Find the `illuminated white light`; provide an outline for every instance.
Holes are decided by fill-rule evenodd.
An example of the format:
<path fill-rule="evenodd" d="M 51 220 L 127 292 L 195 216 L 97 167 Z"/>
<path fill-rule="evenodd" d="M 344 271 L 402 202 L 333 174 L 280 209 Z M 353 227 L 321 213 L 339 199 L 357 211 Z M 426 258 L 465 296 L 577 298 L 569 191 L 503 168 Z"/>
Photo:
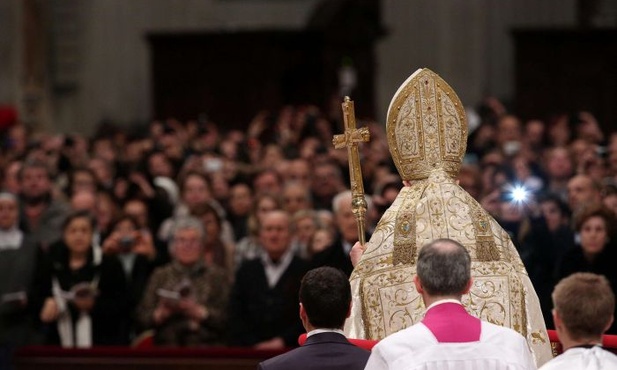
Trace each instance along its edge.
<path fill-rule="evenodd" d="M 522 186 L 516 186 L 512 191 L 512 200 L 515 202 L 519 203 L 526 202 L 528 197 L 528 191 Z"/>

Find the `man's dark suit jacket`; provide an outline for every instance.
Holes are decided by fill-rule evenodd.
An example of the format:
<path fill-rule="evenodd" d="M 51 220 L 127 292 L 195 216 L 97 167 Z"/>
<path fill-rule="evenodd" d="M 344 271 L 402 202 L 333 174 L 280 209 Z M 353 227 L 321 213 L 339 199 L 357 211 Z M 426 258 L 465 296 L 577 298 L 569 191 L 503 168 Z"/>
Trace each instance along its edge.
<path fill-rule="evenodd" d="M 299 306 L 298 292 L 301 280 L 307 270 L 307 263 L 295 255 L 292 261 L 279 280 L 273 288 L 269 287 L 264 267 L 260 257 L 243 262 L 236 274 L 235 282 L 230 299 L 229 338 L 230 345 L 241 346 L 251 346 L 263 341 L 282 336 L 287 347 L 293 347 L 297 346 L 298 337 L 304 330 L 298 314 Z"/>
<path fill-rule="evenodd" d="M 346 253 L 343 247 L 343 239 L 339 234 L 339 237 L 328 247 L 314 256 L 311 261 L 311 269 L 324 266 L 330 266 L 341 270 L 349 277 L 353 271 L 354 268 L 350 258 L 349 253 Z M 366 238 L 367 242 L 371 237 L 367 233 Z"/>
<path fill-rule="evenodd" d="M 309 336 L 304 345 L 286 353 L 260 363 L 258 367 L 259 370 L 281 370 L 285 369 L 304 370 L 359 370 L 364 369 L 369 356 L 370 352 L 360 348 L 350 343 L 343 335 L 332 332 L 326 332 Z"/>

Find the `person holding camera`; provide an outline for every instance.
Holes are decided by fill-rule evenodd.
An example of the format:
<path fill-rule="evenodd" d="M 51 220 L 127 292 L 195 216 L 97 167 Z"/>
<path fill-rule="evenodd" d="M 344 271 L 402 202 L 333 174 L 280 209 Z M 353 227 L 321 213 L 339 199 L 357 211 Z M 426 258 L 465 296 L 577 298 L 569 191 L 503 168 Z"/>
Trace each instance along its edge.
<path fill-rule="evenodd" d="M 154 342 L 158 345 L 190 346 L 222 344 L 229 288 L 229 280 L 224 270 L 215 265 L 208 266 L 204 263 L 205 241 L 205 232 L 201 221 L 193 217 L 179 217 L 175 221 L 169 246 L 172 262 L 155 270 L 150 278 L 142 300 L 137 311 L 138 320 L 145 328 L 154 330 Z"/>
<path fill-rule="evenodd" d="M 151 235 L 147 232 L 140 230 L 138 221 L 134 217 L 124 214 L 113 222 L 110 235 L 103 242 L 102 249 L 104 254 L 117 256 L 122 265 L 126 280 L 127 296 L 130 313 L 126 319 L 126 327 L 129 338 L 135 333 L 135 321 L 133 313 L 135 309 L 140 301 L 148 281 L 148 279 L 155 266 L 156 250 Z"/>

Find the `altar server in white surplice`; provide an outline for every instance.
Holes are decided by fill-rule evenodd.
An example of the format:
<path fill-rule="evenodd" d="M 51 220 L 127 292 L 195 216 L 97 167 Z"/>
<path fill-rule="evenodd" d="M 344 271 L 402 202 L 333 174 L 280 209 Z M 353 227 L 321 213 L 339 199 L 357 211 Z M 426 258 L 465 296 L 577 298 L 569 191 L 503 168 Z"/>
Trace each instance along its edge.
<path fill-rule="evenodd" d="M 374 347 L 365 370 L 436 370 L 465 369 L 518 370 L 537 369 L 525 338 L 514 330 L 489 323 L 469 315 L 461 303 L 462 295 L 468 292 L 472 284 L 471 273 L 471 258 L 465 247 L 451 239 L 438 239 L 424 246 L 419 252 L 416 275 L 414 283 L 428 309 L 423 319 L 418 323 L 389 336 L 382 340 Z"/>
<path fill-rule="evenodd" d="M 558 336 L 565 352 L 542 366 L 540 370 L 617 370 L 617 356 L 601 347 L 602 343 L 602 334 L 610 327 L 614 317 L 615 298 L 608 281 L 604 276 L 588 273 L 575 273 L 561 280 L 554 289 L 552 296 L 554 306 L 553 316 Z"/>

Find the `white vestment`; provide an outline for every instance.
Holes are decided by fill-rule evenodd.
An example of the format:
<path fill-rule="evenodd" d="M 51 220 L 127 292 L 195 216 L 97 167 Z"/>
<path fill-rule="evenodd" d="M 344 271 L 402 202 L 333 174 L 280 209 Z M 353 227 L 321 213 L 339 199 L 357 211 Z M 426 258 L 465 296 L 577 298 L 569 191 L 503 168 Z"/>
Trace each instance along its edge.
<path fill-rule="evenodd" d="M 540 368 L 540 370 L 617 370 L 617 356 L 609 351 L 605 350 L 598 346 L 595 346 L 591 348 L 573 348 L 569 349 L 562 354 L 550 361 Z"/>
<path fill-rule="evenodd" d="M 439 343 L 431 331 L 424 324 L 419 323 L 389 336 L 379 342 L 373 349 L 366 366 L 364 370 L 484 370 L 518 370 L 537 369 L 525 338 L 513 330 L 482 321 L 480 341 L 464 343 Z"/>

